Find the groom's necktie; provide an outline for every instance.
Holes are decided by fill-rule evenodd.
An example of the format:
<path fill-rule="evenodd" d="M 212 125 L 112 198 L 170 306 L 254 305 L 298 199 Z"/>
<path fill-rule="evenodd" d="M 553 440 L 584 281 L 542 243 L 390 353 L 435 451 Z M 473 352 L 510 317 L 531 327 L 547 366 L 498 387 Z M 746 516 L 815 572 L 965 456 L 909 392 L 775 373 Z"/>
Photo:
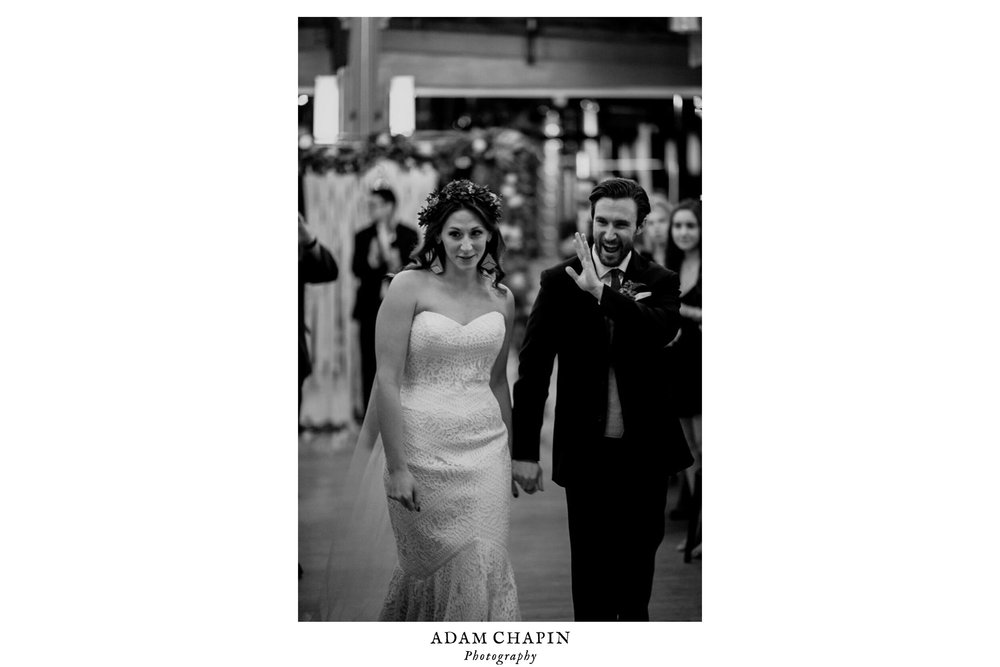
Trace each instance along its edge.
<path fill-rule="evenodd" d="M 623 436 L 624 428 L 622 419 L 620 399 L 613 365 L 609 365 L 608 392 L 608 407 L 606 417 L 605 437 L 619 438 Z M 616 268 L 611 270 L 611 281 L 609 286 L 614 292 L 620 291 L 622 271 Z M 606 317 L 609 331 L 609 341 L 613 339 L 614 331 L 614 322 Z"/>
<path fill-rule="evenodd" d="M 619 291 L 621 287 L 621 277 L 622 271 L 619 269 L 611 269 L 611 282 L 610 286 L 613 291 Z"/>
<path fill-rule="evenodd" d="M 611 278 L 609 286 L 610 289 L 617 292 L 621 289 L 621 276 L 623 272 L 619 269 L 616 268 L 609 271 Z M 609 339 L 613 334 L 613 322 L 609 317 L 605 317 L 609 332 Z"/>

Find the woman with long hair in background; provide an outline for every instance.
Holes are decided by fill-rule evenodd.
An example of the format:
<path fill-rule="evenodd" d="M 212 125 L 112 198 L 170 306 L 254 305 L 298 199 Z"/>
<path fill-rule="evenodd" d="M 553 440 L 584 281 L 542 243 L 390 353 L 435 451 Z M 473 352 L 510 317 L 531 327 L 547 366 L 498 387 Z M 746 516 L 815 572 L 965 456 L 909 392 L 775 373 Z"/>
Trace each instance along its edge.
<path fill-rule="evenodd" d="M 681 326 L 677 336 L 667 349 L 672 391 L 671 407 L 675 409 L 695 462 L 686 472 L 686 480 L 693 495 L 698 496 L 702 463 L 702 422 L 701 415 L 702 375 L 702 216 L 701 202 L 689 199 L 679 202 L 670 215 L 666 251 L 667 268 L 679 273 L 681 298 L 680 312 Z M 686 547 L 692 556 L 701 556 L 700 536 L 697 545 L 684 542 L 678 548 L 683 551 Z M 700 535 L 700 508 L 697 516 L 692 518 L 696 523 Z"/>

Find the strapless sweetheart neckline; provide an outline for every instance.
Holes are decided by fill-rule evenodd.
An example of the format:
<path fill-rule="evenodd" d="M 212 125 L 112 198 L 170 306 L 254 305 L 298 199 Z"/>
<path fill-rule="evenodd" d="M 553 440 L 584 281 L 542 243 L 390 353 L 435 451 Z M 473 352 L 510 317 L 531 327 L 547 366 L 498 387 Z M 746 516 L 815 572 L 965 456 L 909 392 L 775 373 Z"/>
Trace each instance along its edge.
<path fill-rule="evenodd" d="M 467 323 L 464 324 L 442 313 L 430 310 L 419 311 L 415 317 L 427 313 L 437 315 L 461 327 L 467 327 L 479 320 L 491 314 L 495 314 L 503 316 L 503 314 L 498 311 L 489 311 L 472 319 Z"/>

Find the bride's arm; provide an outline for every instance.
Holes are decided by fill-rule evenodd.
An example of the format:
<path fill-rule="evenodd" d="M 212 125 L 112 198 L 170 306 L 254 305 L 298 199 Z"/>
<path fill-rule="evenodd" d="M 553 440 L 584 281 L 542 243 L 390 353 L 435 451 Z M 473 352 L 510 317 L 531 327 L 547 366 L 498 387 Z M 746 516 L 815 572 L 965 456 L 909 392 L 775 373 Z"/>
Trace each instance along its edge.
<path fill-rule="evenodd" d="M 505 335 L 503 343 L 492 370 L 490 386 L 499 404 L 502 418 L 508 432 L 508 449 L 512 451 L 513 439 L 512 406 L 507 370 L 510 344 L 514 326 L 515 304 L 512 292 L 504 287 L 506 291 L 505 316 Z M 516 486 L 512 485 L 513 493 L 517 496 Z"/>
<path fill-rule="evenodd" d="M 421 277 L 416 271 L 404 271 L 397 275 L 392 281 L 377 315 L 375 337 L 377 370 L 374 395 L 378 418 L 378 426 L 382 436 L 389 478 L 387 492 L 390 499 L 400 501 L 408 510 L 419 510 L 418 489 L 408 468 L 403 439 L 403 425 L 400 389 L 416 302 L 416 298 Z"/>

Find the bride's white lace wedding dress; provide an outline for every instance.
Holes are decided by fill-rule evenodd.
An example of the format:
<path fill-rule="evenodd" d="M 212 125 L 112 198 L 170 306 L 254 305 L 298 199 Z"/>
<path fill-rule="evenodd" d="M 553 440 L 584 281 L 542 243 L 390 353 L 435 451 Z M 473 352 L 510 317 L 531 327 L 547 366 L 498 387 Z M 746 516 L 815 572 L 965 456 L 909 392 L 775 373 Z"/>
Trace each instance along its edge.
<path fill-rule="evenodd" d="M 417 483 L 421 512 L 408 512 L 400 503 L 389 502 L 389 511 L 399 560 L 380 616 L 381 620 L 475 621 L 520 620 L 515 582 L 507 551 L 511 492 L 511 469 L 506 430 L 496 398 L 490 387 L 490 374 L 505 337 L 505 317 L 499 312 L 489 312 L 464 325 L 434 311 L 424 311 L 414 316 L 400 397 L 403 410 L 406 458 Z"/>
<path fill-rule="evenodd" d="M 424 310 L 413 318 L 400 396 L 403 416 L 405 454 L 418 488 L 420 512 L 408 512 L 399 502 L 387 501 L 384 486 L 386 476 L 381 442 L 360 443 L 352 466 L 358 501 L 351 515 L 350 535 L 340 535 L 331 554 L 328 572 L 339 571 L 328 583 L 324 620 L 373 620 L 381 601 L 380 621 L 520 621 L 516 586 L 507 548 L 511 494 L 511 468 L 506 429 L 496 398 L 490 387 L 490 376 L 506 333 L 503 313 L 489 312 L 464 325 L 438 313 Z M 344 562 L 356 564 L 350 568 L 339 567 Z M 391 552 L 394 535 L 395 558 Z"/>

